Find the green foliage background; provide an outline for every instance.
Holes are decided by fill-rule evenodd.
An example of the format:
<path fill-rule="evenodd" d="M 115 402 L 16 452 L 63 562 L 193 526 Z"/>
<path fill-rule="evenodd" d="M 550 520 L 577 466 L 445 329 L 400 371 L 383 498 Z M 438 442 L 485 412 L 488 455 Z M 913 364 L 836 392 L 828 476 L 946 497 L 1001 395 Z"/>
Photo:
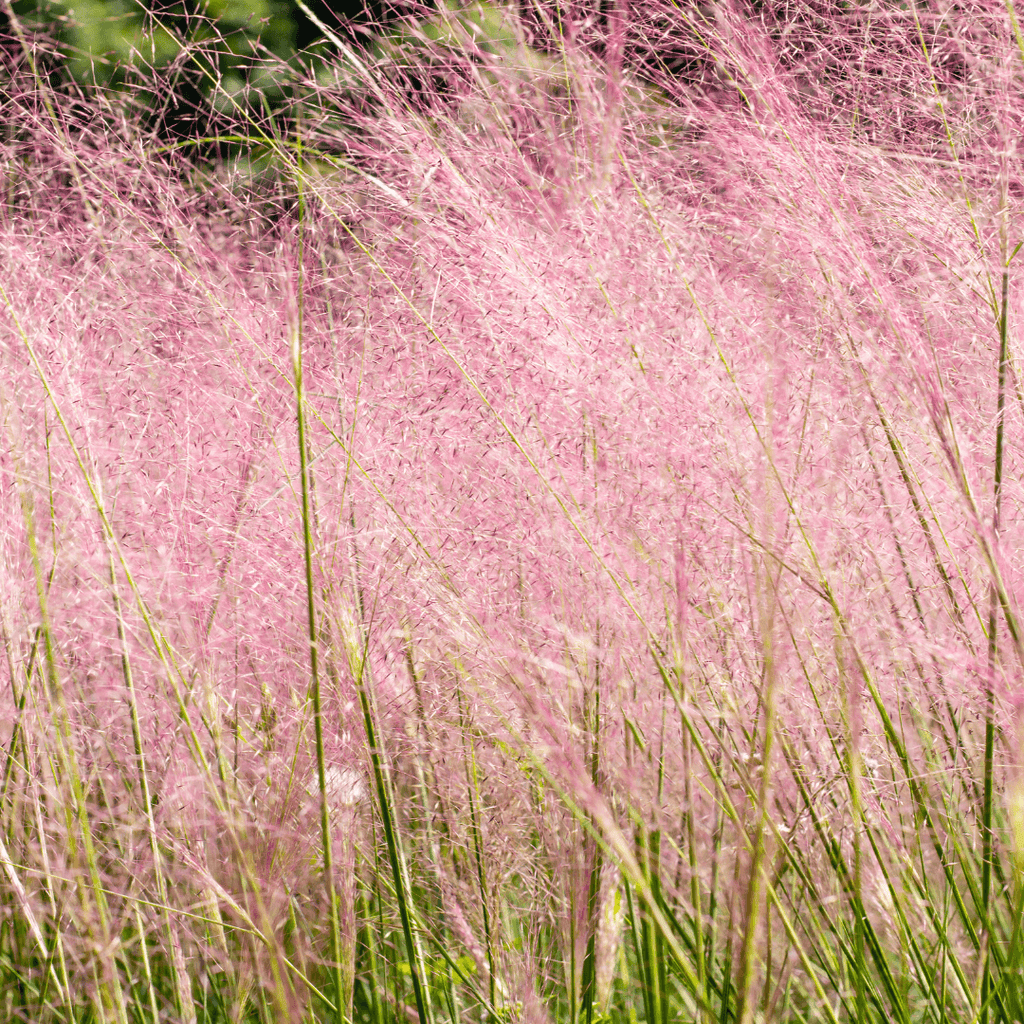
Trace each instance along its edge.
<path fill-rule="evenodd" d="M 190 109 L 203 121 L 203 113 L 229 106 L 252 86 L 263 100 L 277 106 L 286 91 L 287 64 L 320 67 L 327 50 L 321 35 L 291 0 L 207 0 L 164 3 L 139 0 L 19 0 L 11 6 L 52 78 L 76 88 L 122 89 L 135 106 L 151 112 L 171 135 L 195 135 L 196 124 L 186 112 Z M 168 119 L 170 108 L 179 112 Z"/>
<path fill-rule="evenodd" d="M 181 36 L 196 41 L 222 35 L 227 45 L 222 47 L 225 66 L 230 66 L 233 58 L 244 59 L 263 47 L 280 58 L 289 59 L 296 54 L 302 17 L 299 7 L 288 0 L 207 0 L 203 3 L 145 4 L 131 0 L 20 0 L 12 6 L 27 27 L 51 37 L 56 42 L 71 74 L 79 81 L 110 82 L 128 65 L 144 65 L 158 67 L 170 64 L 179 53 Z"/>

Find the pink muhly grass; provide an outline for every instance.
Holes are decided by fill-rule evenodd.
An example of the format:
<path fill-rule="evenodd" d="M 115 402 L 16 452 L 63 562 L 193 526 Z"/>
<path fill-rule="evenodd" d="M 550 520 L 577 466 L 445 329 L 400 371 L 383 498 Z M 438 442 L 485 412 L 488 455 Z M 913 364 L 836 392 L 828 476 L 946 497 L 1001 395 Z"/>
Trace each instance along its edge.
<path fill-rule="evenodd" d="M 272 116 L 220 102 L 210 113 L 210 136 L 249 138 L 268 168 L 260 179 L 240 160 L 201 172 L 143 134 L 118 96 L 72 98 L 20 64 L 10 72 L 12 128 L 2 229 L 2 623 L 7 667 L 0 847 L 2 989 L 12 1020 L 571 1020 L 1016 1020 L 1021 944 L 1019 521 L 1021 398 L 1016 361 L 1019 37 L 1011 9 L 980 4 L 960 15 L 916 8 L 682 9 L 646 0 L 599 17 L 560 21 L 554 8 L 409 11 L 409 28 L 362 57 L 343 49 L 331 74 L 290 73 L 295 105 Z"/>

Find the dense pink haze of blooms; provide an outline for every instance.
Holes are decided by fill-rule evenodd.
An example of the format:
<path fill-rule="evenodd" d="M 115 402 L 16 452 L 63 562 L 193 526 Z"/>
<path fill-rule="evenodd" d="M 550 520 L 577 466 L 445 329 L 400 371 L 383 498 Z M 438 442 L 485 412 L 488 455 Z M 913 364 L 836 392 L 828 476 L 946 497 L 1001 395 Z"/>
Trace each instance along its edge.
<path fill-rule="evenodd" d="M 1011 7 L 878 4 L 686 8 L 622 0 L 609 15 L 567 23 L 561 51 L 540 52 L 546 7 L 519 22 L 517 46 L 490 50 L 464 30 L 458 55 L 426 37 L 404 57 L 395 48 L 296 85 L 302 115 L 269 122 L 211 110 L 210 133 L 262 135 L 259 166 L 236 160 L 202 173 L 143 132 L 123 94 L 73 96 L 33 76 L 23 53 L 9 50 L 0 208 L 0 605 L 8 681 L 1 689 L 3 863 L 0 948 L 53 993 L 36 1005 L 5 975 L 3 985 L 44 1021 L 71 1005 L 116 1020 L 144 946 L 200 996 L 219 977 L 238 1014 L 269 992 L 253 1019 L 332 1019 L 307 983 L 331 993 L 303 533 L 309 530 L 335 876 L 351 1012 L 371 1020 L 369 930 L 399 987 L 380 994 L 387 1012 L 418 1019 L 395 891 L 408 885 L 437 1020 L 444 1019 L 441 948 L 466 971 L 463 1020 L 520 1020 L 650 1019 L 653 981 L 642 973 L 644 935 L 654 934 L 674 980 L 664 1012 L 676 1020 L 756 1019 L 855 1019 L 862 1000 L 894 1018 L 999 1019 L 998 965 L 1019 962 L 1022 646 L 1020 621 L 1024 402 L 1015 347 L 1020 329 L 1021 61 Z M 297 435 L 295 350 L 300 347 L 309 472 L 305 523 Z M 410 103 L 399 72 L 432 53 L 435 92 Z M 196 1020 L 189 994 L 155 982 L 165 1019 Z M 391 815 L 404 841 L 404 883 L 394 881 L 383 823 Z M 923 965 L 962 967 L 940 995 Z M 39 958 L 40 942 L 65 951 L 64 975 Z M 366 736 L 369 712 L 384 773 L 376 778 Z M 153 800 L 145 808 L 138 775 L 143 761 Z"/>

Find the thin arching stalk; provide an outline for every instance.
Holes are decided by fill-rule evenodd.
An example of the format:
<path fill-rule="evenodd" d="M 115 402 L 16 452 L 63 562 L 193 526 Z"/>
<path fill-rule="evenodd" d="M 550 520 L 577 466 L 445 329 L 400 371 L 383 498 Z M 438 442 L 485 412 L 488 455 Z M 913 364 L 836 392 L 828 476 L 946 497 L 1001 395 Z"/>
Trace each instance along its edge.
<path fill-rule="evenodd" d="M 303 217 L 300 209 L 298 265 L 300 274 L 294 301 L 290 343 L 295 397 L 302 511 L 302 525 L 310 674 L 310 695 L 314 722 L 321 835 L 321 859 L 323 878 L 329 909 L 329 929 L 332 958 L 330 968 L 333 986 L 335 1018 L 338 1024 L 346 1024 L 344 1008 L 349 1004 L 343 973 L 343 950 L 340 931 L 340 915 L 333 856 L 330 799 L 324 737 L 324 716 L 319 665 L 319 635 L 313 565 L 313 547 L 310 473 L 306 427 L 303 373 L 303 247 Z M 300 182 L 300 204 L 302 195 Z"/>
<path fill-rule="evenodd" d="M 991 986 L 992 982 L 988 948 L 994 940 L 991 929 L 991 900 L 992 878 L 995 860 L 993 827 L 996 724 L 994 683 L 998 653 L 998 599 L 994 582 L 990 587 L 988 623 L 987 668 L 989 682 L 986 693 L 985 742 L 983 778 L 981 903 L 987 942 L 984 953 L 980 994 L 981 1004 L 981 1024 L 988 1024 Z M 999 313 L 997 322 L 999 343 L 996 406 L 996 431 L 994 461 L 992 531 L 994 542 L 998 547 L 1001 521 L 1004 461 L 1006 391 L 1009 360 L 1008 327 L 1009 305 L 1009 266 L 1007 226 L 1007 187 L 1004 174 L 1000 214 L 1000 260 L 1002 265 Z"/>

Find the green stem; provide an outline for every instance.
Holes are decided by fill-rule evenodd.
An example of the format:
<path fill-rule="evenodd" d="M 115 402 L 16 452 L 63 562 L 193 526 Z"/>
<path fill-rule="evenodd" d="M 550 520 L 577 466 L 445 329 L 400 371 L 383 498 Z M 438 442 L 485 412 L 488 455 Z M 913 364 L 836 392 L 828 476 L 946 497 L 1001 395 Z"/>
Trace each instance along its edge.
<path fill-rule="evenodd" d="M 313 570 L 313 543 L 311 521 L 310 475 L 304 406 L 302 355 L 303 339 L 302 290 L 304 204 L 301 186 L 301 176 L 297 176 L 300 209 L 299 220 L 298 283 L 294 321 L 291 328 L 291 344 L 295 393 L 299 454 L 307 618 L 311 681 L 311 695 L 314 721 L 322 848 L 322 866 L 329 908 L 329 925 L 332 957 L 331 970 L 335 1000 L 335 1018 L 339 1024 L 345 1024 L 345 1008 L 348 1004 L 343 975 L 343 953 L 340 930 L 339 902 L 335 883 L 331 828 L 331 812 L 328 796 L 322 701 L 318 656 L 318 637 Z"/>
<path fill-rule="evenodd" d="M 993 837 L 994 752 L 995 736 L 994 680 L 998 650 L 997 627 L 997 595 L 994 583 L 990 588 L 987 660 L 989 682 L 986 695 L 984 773 L 984 790 L 982 816 L 982 892 L 981 896 L 983 921 L 988 937 L 983 954 L 980 1024 L 989 1024 L 989 991 L 991 986 L 989 948 L 993 940 L 990 923 L 991 885 L 994 858 Z M 1003 263 L 1001 304 L 998 322 L 1000 346 L 999 352 L 994 482 L 993 537 L 997 546 L 1000 527 L 1005 430 L 1005 392 L 1008 361 L 1008 328 L 1009 272 L 1005 257 L 1005 227 L 1002 247 Z"/>

